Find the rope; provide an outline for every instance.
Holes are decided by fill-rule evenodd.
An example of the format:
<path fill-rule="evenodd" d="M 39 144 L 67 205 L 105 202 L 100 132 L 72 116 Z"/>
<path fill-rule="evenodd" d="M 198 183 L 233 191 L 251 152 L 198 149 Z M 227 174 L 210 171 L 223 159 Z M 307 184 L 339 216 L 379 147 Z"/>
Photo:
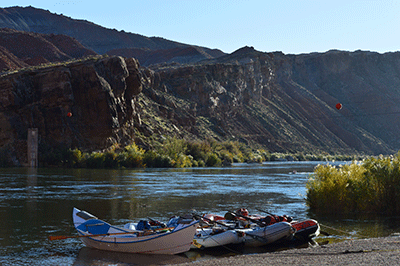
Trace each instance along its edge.
<path fill-rule="evenodd" d="M 220 246 L 226 249 L 231 252 L 238 254 L 242 254 L 242 252 L 234 250 L 230 248 L 225 245 L 220 244 L 214 237 L 213 239 L 213 235 L 211 235 L 207 234 L 209 235 L 205 238 L 210 238 Z M 204 233 L 205 231 L 203 229 L 203 227 L 201 227 L 201 229 Z"/>
<path fill-rule="evenodd" d="M 353 234 L 346 231 L 342 230 L 332 227 L 319 223 L 319 225 L 329 229 L 334 230 L 338 232 L 344 233 L 348 235 L 352 236 Z M 361 235 L 363 234 L 358 234 L 359 236 L 367 238 L 369 236 Z"/>

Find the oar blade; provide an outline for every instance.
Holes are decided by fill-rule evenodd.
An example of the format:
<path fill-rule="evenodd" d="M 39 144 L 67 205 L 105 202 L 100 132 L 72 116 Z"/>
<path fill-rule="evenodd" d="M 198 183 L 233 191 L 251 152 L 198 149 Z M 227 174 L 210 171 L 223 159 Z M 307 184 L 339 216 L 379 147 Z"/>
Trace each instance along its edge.
<path fill-rule="evenodd" d="M 51 241 L 56 240 L 60 240 L 70 238 L 67 236 L 50 236 L 47 238 Z"/>

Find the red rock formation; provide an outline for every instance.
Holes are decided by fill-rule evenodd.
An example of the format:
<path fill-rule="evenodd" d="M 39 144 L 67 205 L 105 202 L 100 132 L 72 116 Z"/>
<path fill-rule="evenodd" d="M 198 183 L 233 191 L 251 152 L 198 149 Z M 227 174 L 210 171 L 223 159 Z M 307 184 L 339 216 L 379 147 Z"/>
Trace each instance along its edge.
<path fill-rule="evenodd" d="M 191 46 L 187 47 L 177 47 L 169 49 L 162 49 L 154 50 L 143 48 L 133 48 L 113 49 L 106 54 L 127 57 L 132 57 L 138 59 L 142 66 L 148 66 L 157 64 L 172 63 L 178 63 L 182 64 L 193 63 L 201 61 L 207 59 L 217 58 L 225 54 L 219 50 L 215 49 L 213 50 L 195 46 Z"/>
<path fill-rule="evenodd" d="M 0 72 L 2 71 L 18 69 L 19 68 L 28 66 L 28 65 L 18 58 L 5 48 L 1 46 L 0 47 Z"/>
<path fill-rule="evenodd" d="M 6 75 L 0 78 L 0 147 L 9 147 L 21 164 L 25 161 L 24 152 L 16 149 L 14 143 L 26 143 L 26 136 L 28 128 L 39 128 L 40 145 L 53 147 L 62 146 L 71 148 L 78 147 L 82 149 L 93 150 L 105 149 L 115 143 L 128 144 L 133 138 L 133 130 L 139 119 L 134 107 L 136 95 L 141 92 L 141 75 L 138 68 L 138 63 L 133 59 L 125 60 L 119 56 L 99 59 L 94 59 L 48 68 L 43 68 Z"/>
<path fill-rule="evenodd" d="M 73 58 L 80 58 L 80 57 L 96 55 L 96 53 L 84 47 L 73 38 L 63 35 L 58 35 L 50 34 L 50 35 L 26 32 L 3 28 L 0 31 L 0 45 L 22 61 L 29 65 L 38 65 L 49 62 L 55 62 L 69 60 Z M 24 63 L 20 66 L 26 66 Z"/>

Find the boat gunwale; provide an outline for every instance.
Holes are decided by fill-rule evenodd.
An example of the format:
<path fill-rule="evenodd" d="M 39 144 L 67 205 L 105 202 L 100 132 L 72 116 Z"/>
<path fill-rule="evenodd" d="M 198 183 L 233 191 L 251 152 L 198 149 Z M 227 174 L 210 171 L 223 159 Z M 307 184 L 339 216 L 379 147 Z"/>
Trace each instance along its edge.
<path fill-rule="evenodd" d="M 194 221 L 189 224 L 188 225 L 173 231 L 157 234 L 158 233 L 148 235 L 146 236 L 132 236 L 130 237 L 135 238 L 136 241 L 127 241 L 121 242 L 116 240 L 123 240 L 123 238 L 127 238 L 127 236 L 112 236 L 113 233 L 109 233 L 112 235 L 107 235 L 107 233 L 103 236 L 89 236 L 92 234 L 86 234 L 82 231 L 80 229 L 76 228 L 79 234 L 87 238 L 97 242 L 107 243 L 124 244 L 130 244 L 149 241 L 154 240 L 161 237 L 165 237 L 169 235 L 173 234 L 182 230 L 188 229 L 192 226 L 198 223 L 200 221 Z M 126 233 L 129 234 L 135 234 L 135 232 L 126 231 Z M 110 238 L 110 242 L 103 239 L 106 238 Z M 116 227 L 111 225 L 111 227 L 119 229 L 119 227 Z M 101 239 L 96 239 L 98 238 L 103 238 Z"/>

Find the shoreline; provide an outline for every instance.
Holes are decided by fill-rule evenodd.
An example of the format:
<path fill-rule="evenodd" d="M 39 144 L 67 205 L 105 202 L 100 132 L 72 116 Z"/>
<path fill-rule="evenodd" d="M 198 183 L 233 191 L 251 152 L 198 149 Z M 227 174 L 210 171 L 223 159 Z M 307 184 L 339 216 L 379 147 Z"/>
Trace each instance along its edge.
<path fill-rule="evenodd" d="M 347 240 L 342 242 L 299 249 L 290 249 L 281 251 L 258 254 L 244 255 L 196 261 L 182 264 L 177 264 L 183 266 L 210 265 L 219 265 L 224 266 L 241 265 L 245 266 L 252 265 L 264 265 L 268 264 L 277 265 L 369 265 L 373 264 L 378 265 L 400 265 L 400 235 L 394 235 L 386 237 L 361 239 Z"/>

